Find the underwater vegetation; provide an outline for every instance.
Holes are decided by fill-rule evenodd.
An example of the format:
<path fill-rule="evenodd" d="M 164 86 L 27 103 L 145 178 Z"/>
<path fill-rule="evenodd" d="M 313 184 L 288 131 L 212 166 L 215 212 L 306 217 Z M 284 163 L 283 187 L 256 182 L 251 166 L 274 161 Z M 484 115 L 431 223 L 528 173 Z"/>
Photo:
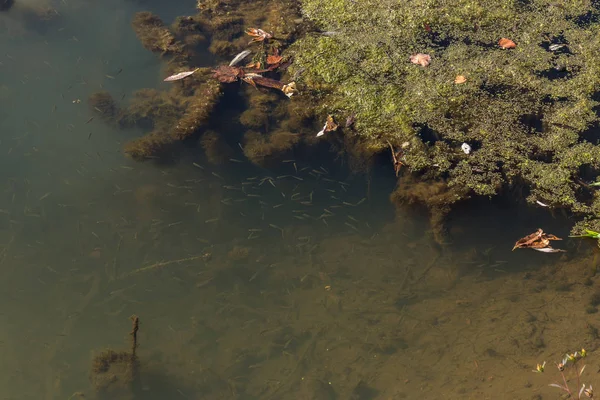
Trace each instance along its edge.
<path fill-rule="evenodd" d="M 400 182 L 436 182 L 433 196 L 412 194 L 401 183 L 391 198 L 402 201 L 422 201 L 431 207 L 436 219 L 449 211 L 452 204 L 474 196 L 494 196 L 511 189 L 532 204 L 572 212 L 586 219 L 574 228 L 577 233 L 585 227 L 599 228 L 600 198 L 593 183 L 600 172 L 600 148 L 598 144 L 598 105 L 600 86 L 600 9 L 597 2 L 582 0 L 559 2 L 540 0 L 505 2 L 501 3 L 485 0 L 417 0 L 402 2 L 387 0 L 301 0 L 303 17 L 315 25 L 315 30 L 299 40 L 287 51 L 295 57 L 290 69 L 301 92 L 318 100 L 321 115 L 333 114 L 339 121 L 353 115 L 353 128 L 344 134 L 356 136 L 365 155 L 402 148 Z"/>
<path fill-rule="evenodd" d="M 147 11 L 136 13 L 132 20 L 132 28 L 144 48 L 158 54 L 164 61 L 163 73 L 169 76 L 164 80 L 172 82 L 169 90 L 144 89 L 136 91 L 127 104 L 118 104 L 108 92 L 93 93 L 88 100 L 90 109 L 107 123 L 124 128 L 138 127 L 148 133 L 125 144 L 124 152 L 136 160 L 156 159 L 173 151 L 177 142 L 198 140 L 212 162 L 218 163 L 231 156 L 231 149 L 209 129 L 210 118 L 223 95 L 223 85 L 241 81 L 253 86 L 252 90 L 240 94 L 248 99 L 250 110 L 239 118 L 242 124 L 262 132 L 249 145 L 247 151 L 252 162 L 262 163 L 269 152 L 286 151 L 298 140 L 292 133 L 286 133 L 290 126 L 284 117 L 294 113 L 295 108 L 284 96 L 291 97 L 296 91 L 294 82 L 284 83 L 278 80 L 291 61 L 279 54 L 292 42 L 299 23 L 297 3 L 290 1 L 283 2 L 268 0 L 249 3 L 238 0 L 223 1 L 198 1 L 198 14 L 178 17 L 169 27 L 157 16 Z M 197 65 L 198 61 L 206 61 L 206 51 L 213 53 L 217 63 L 208 68 Z M 280 90 L 280 96 L 274 98 L 266 92 L 272 89 Z M 236 66 L 247 57 L 250 64 Z M 298 121 L 297 127 L 304 128 L 303 121 Z M 216 154 L 223 149 L 223 155 Z"/>

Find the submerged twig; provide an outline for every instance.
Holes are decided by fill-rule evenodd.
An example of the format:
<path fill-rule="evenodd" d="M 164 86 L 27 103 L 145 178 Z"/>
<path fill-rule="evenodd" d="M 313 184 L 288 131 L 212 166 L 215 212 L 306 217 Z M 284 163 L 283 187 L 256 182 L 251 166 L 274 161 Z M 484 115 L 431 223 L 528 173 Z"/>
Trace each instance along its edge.
<path fill-rule="evenodd" d="M 194 256 L 180 259 L 161 262 L 158 262 L 149 266 L 139 268 L 135 270 L 127 275 L 132 275 L 138 273 L 160 268 L 173 264 L 176 264 L 184 262 L 191 261 L 205 257 L 205 255 L 197 255 L 199 256 Z"/>

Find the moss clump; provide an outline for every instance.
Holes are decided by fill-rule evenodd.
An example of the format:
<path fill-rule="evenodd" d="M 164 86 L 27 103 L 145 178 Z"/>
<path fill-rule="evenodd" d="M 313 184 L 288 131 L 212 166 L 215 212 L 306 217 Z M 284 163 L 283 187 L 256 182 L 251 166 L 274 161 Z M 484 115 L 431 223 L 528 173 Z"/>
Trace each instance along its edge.
<path fill-rule="evenodd" d="M 89 98 L 88 103 L 90 108 L 93 113 L 97 114 L 104 120 L 108 122 L 114 122 L 117 117 L 120 113 L 119 107 L 118 106 L 111 95 L 105 91 L 93 93 Z"/>
<path fill-rule="evenodd" d="M 214 131 L 208 131 L 203 134 L 200 140 L 200 143 L 205 152 L 208 162 L 215 165 L 223 164 L 225 162 L 231 157 L 233 156 L 233 151 L 223 139 L 221 135 Z"/>
<path fill-rule="evenodd" d="M 120 124 L 126 126 L 136 126 L 147 129 L 152 129 L 156 128 L 164 130 L 169 130 L 183 113 L 186 108 L 187 100 L 178 96 L 173 95 L 168 92 L 160 91 L 153 89 L 141 89 L 134 93 L 129 105 L 123 112 L 120 117 Z"/>
<path fill-rule="evenodd" d="M 273 161 L 285 155 L 299 140 L 299 136 L 285 131 L 276 131 L 268 135 L 253 131 L 248 131 L 244 136 L 244 155 L 252 162 L 258 165 L 266 166 L 269 161 Z"/>
<path fill-rule="evenodd" d="M 491 0 L 430 1 L 418 0 L 403 2 L 388 0 L 301 0 L 304 15 L 322 31 L 331 31 L 328 35 L 309 34 L 293 46 L 294 63 L 291 67 L 302 92 L 319 98 L 324 112 L 356 113 L 355 134 L 379 144 L 412 142 L 404 157 L 408 170 L 426 179 L 435 179 L 462 193 L 455 200 L 471 195 L 494 196 L 510 184 L 526 188 L 527 199 L 589 215 L 599 215 L 600 205 L 594 192 L 584 183 L 600 173 L 600 151 L 591 129 L 598 126 L 597 102 L 600 86 L 600 10 L 595 2 L 573 0 L 560 3 L 537 0 L 499 3 Z M 424 53 L 431 55 L 431 64 L 426 67 L 410 63 L 410 55 Z M 502 37 L 516 42 L 516 49 L 502 49 L 498 43 Z M 461 143 L 468 143 L 472 149 L 470 155 L 461 151 Z M 461 74 L 467 81 L 457 85 L 455 78 Z"/>
<path fill-rule="evenodd" d="M 174 142 L 173 138 L 169 135 L 162 131 L 154 131 L 150 133 L 130 141 L 124 145 L 124 152 L 135 160 L 142 161 L 159 158 L 168 152 L 172 146 Z"/>
<path fill-rule="evenodd" d="M 196 133 L 201 126 L 207 122 L 214 107 L 220 98 L 222 93 L 221 89 L 221 85 L 217 80 L 207 82 L 197 89 L 193 97 L 186 106 L 186 112 L 177 122 L 171 134 L 177 139 L 181 140 L 185 139 Z"/>
<path fill-rule="evenodd" d="M 167 28 L 159 17 L 149 12 L 139 12 L 134 15 L 132 23 L 133 29 L 144 48 L 153 52 L 157 52 L 163 54 L 170 54 L 181 53 L 183 50 L 183 45 L 177 42 L 173 33 Z"/>

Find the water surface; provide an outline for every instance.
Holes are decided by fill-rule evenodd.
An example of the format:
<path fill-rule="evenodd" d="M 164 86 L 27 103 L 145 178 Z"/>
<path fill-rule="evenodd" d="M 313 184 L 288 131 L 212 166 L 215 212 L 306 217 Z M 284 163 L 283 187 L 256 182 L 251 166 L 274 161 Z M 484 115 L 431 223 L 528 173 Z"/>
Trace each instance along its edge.
<path fill-rule="evenodd" d="M 594 313 L 586 307 L 597 283 L 591 278 L 595 260 L 571 261 L 579 242 L 560 243 L 571 251 L 562 257 L 525 251 L 509 252 L 514 241 L 541 226 L 562 237 L 568 233 L 569 221 L 549 218 L 544 211 L 478 201 L 452 215 L 452 243 L 442 248 L 431 239 L 426 213 L 410 208 L 396 213 L 388 198 L 396 183 L 389 166 L 378 166 L 368 174 L 352 174 L 326 151 L 308 160 L 292 157 L 271 170 L 250 165 L 240 152 L 224 165 L 210 165 L 200 149 L 190 148 L 171 164 L 135 163 L 122 154 L 123 142 L 143 132 L 115 130 L 92 117 L 86 101 L 90 94 L 103 89 L 124 100 L 135 90 L 146 87 L 163 88 L 160 58 L 142 49 L 129 24 L 134 12 L 151 9 L 169 23 L 177 15 L 193 12 L 194 1 L 102 2 L 66 0 L 50 3 L 60 14 L 51 24 L 30 24 L 16 12 L 0 15 L 0 155 L 0 394 L 2 399 L 126 398 L 147 399 L 397 399 L 529 398 L 546 393 L 547 379 L 531 373 L 532 365 L 584 345 L 594 350 Z M 140 381 L 105 397 L 95 392 L 90 379 L 93 357 L 106 349 L 128 350 L 132 314 L 140 317 L 139 345 Z M 18 1 L 19 6 L 39 6 L 40 0 Z"/>

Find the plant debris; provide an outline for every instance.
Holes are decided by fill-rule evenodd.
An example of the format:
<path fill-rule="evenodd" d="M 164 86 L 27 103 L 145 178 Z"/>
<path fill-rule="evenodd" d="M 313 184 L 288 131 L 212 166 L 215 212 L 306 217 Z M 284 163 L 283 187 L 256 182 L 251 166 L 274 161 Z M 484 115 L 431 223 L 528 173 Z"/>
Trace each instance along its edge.
<path fill-rule="evenodd" d="M 549 253 L 564 252 L 565 250 L 551 248 L 550 241 L 557 240 L 563 240 L 553 235 L 544 233 L 540 227 L 537 231 L 518 240 L 515 244 L 512 250 L 519 248 L 530 248 L 539 251 Z"/>
<path fill-rule="evenodd" d="M 252 53 L 251 52 L 250 50 L 244 50 L 235 56 L 229 64 L 229 66 L 234 66 L 238 64 L 245 58 Z"/>
<path fill-rule="evenodd" d="M 462 84 L 466 82 L 467 80 L 465 76 L 461 75 L 457 75 L 454 81 L 455 84 Z"/>
<path fill-rule="evenodd" d="M 316 136 L 317 137 L 323 136 L 324 134 L 328 132 L 337 130 L 338 126 L 331 115 L 328 115 L 326 121 L 326 122 L 321 131 L 318 132 Z"/>
<path fill-rule="evenodd" d="M 515 42 L 509 39 L 505 38 L 501 38 L 498 43 L 501 48 L 504 49 L 511 49 L 516 48 L 516 46 Z"/>
<path fill-rule="evenodd" d="M 419 54 L 411 55 L 410 58 L 410 62 L 414 64 L 421 65 L 422 67 L 426 67 L 430 64 L 431 58 L 431 56 L 427 54 L 421 53 L 417 53 Z"/>
<path fill-rule="evenodd" d="M 193 74 L 200 69 L 198 68 L 195 69 L 190 71 L 186 71 L 174 74 L 164 79 L 165 82 L 181 80 Z"/>
<path fill-rule="evenodd" d="M 261 29 L 254 28 L 250 28 L 246 30 L 246 34 L 247 34 L 254 37 L 250 43 L 255 42 L 262 42 L 273 37 L 273 34 L 265 31 Z"/>

